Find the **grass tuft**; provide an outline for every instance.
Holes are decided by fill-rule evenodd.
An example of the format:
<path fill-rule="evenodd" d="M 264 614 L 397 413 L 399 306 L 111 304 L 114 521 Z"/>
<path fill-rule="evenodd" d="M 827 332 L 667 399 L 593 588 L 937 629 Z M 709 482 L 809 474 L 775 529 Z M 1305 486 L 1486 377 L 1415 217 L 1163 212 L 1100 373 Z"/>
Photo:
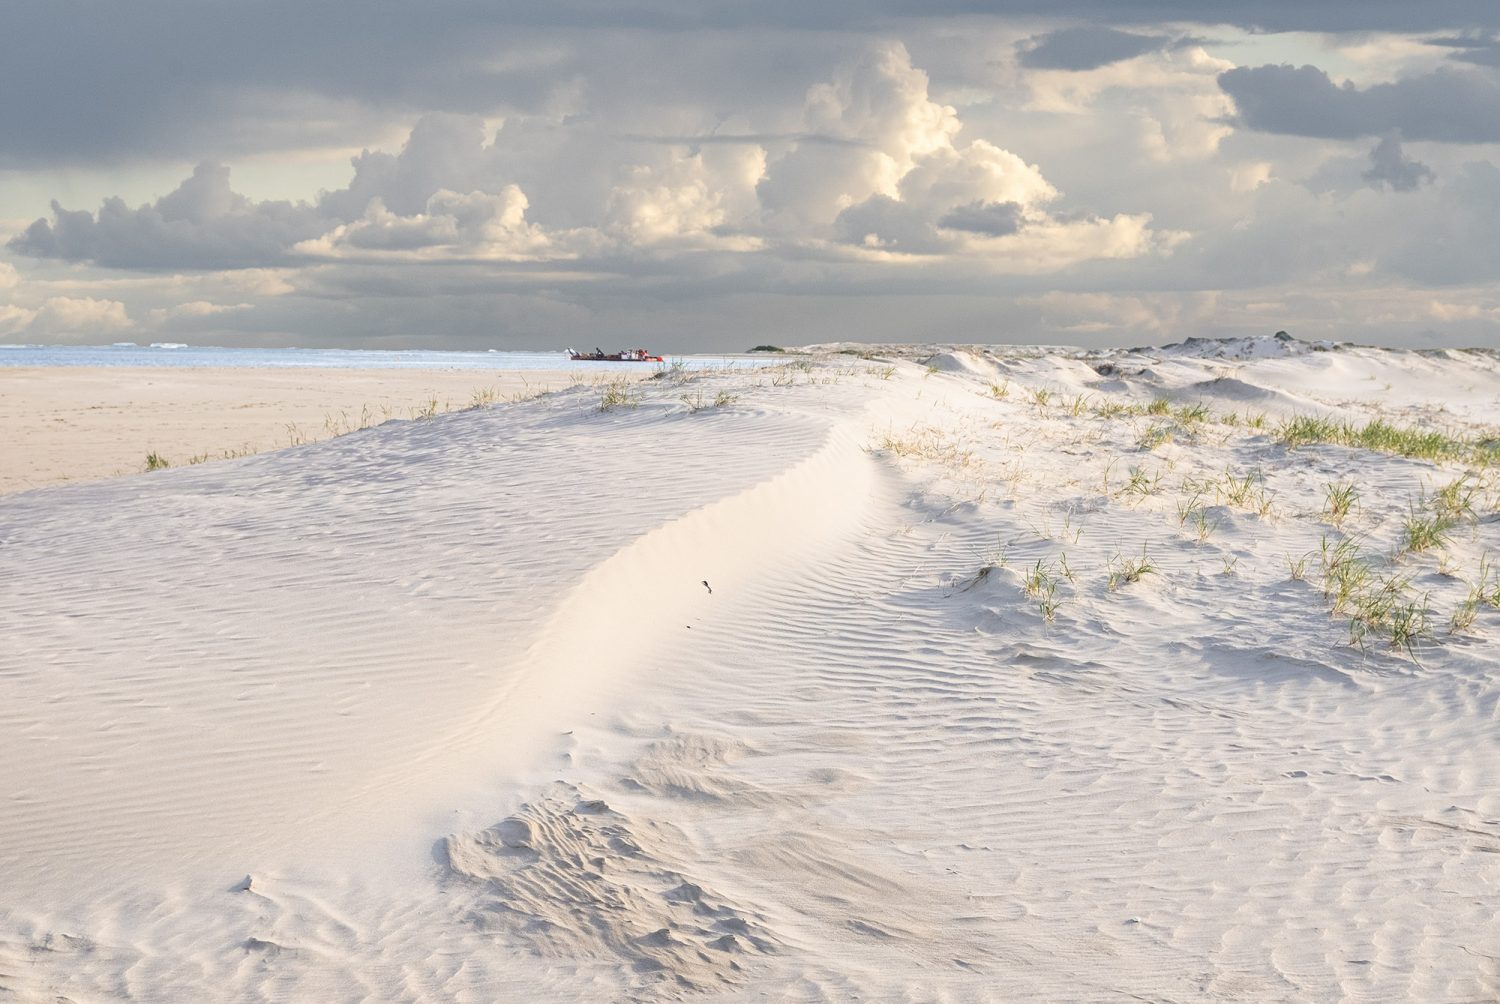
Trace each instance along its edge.
<path fill-rule="evenodd" d="M 1026 596 L 1037 601 L 1039 611 L 1045 621 L 1050 622 L 1054 620 L 1056 612 L 1061 602 L 1057 595 L 1059 581 L 1051 563 L 1039 560 L 1024 573 L 1023 586 Z"/>
<path fill-rule="evenodd" d="M 1126 559 L 1117 554 L 1111 557 L 1108 562 L 1107 588 L 1112 592 L 1117 591 L 1121 586 L 1138 582 L 1146 575 L 1155 573 L 1159 570 L 1143 550 L 1139 559 Z"/>
<path fill-rule="evenodd" d="M 598 412 L 609 412 L 618 408 L 636 408 L 642 399 L 640 393 L 634 389 L 628 379 L 621 377 L 610 381 L 603 386 L 597 408 Z"/>
<path fill-rule="evenodd" d="M 1422 513 L 1413 508 L 1403 523 L 1402 552 L 1420 552 L 1436 547 L 1443 547 L 1449 542 L 1448 533 L 1455 524 L 1455 520 L 1440 513 Z"/>
<path fill-rule="evenodd" d="M 1357 488 L 1353 483 L 1328 483 L 1324 510 L 1335 527 L 1341 527 L 1346 518 L 1351 514 L 1353 507 L 1360 497 Z"/>

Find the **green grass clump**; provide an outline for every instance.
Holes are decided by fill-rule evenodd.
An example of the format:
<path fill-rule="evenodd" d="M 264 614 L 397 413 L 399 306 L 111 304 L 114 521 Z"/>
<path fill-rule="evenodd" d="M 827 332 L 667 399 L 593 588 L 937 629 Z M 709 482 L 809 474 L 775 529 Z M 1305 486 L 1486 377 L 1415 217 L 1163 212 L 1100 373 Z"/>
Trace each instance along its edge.
<path fill-rule="evenodd" d="M 1120 490 L 1121 495 L 1134 495 L 1143 497 L 1154 494 L 1160 491 L 1161 473 L 1152 474 L 1140 467 L 1131 467 L 1128 481 Z"/>
<path fill-rule="evenodd" d="M 607 383 L 603 386 L 597 408 L 601 412 L 608 412 L 618 408 L 633 408 L 639 405 L 641 398 L 640 394 L 633 389 L 628 379 L 618 378 Z"/>
<path fill-rule="evenodd" d="M 1094 416 L 1105 419 L 1113 419 L 1130 413 L 1130 409 L 1124 404 L 1112 401 L 1106 402 L 1093 406 L 1091 410 Z"/>
<path fill-rule="evenodd" d="M 1023 576 L 1023 586 L 1026 596 L 1037 601 L 1039 611 L 1045 621 L 1050 622 L 1054 620 L 1056 612 L 1061 602 L 1057 595 L 1059 581 L 1052 565 L 1039 559 Z"/>
<path fill-rule="evenodd" d="M 1174 437 L 1172 427 L 1153 422 L 1137 439 L 1137 448 L 1149 452 L 1164 444 L 1172 441 Z"/>
<path fill-rule="evenodd" d="M 1469 474 L 1465 474 L 1453 482 L 1438 489 L 1432 498 L 1431 505 L 1437 514 L 1456 523 L 1463 520 L 1473 520 L 1477 518 L 1474 503 L 1479 487 Z"/>
<path fill-rule="evenodd" d="M 168 468 L 172 465 L 167 458 L 154 451 L 147 453 L 144 470 L 149 472 Z"/>
<path fill-rule="evenodd" d="M 1448 541 L 1448 532 L 1457 524 L 1455 520 L 1441 513 L 1424 513 L 1412 509 L 1405 521 L 1403 527 L 1402 550 L 1406 552 L 1419 552 L 1446 545 Z"/>
<path fill-rule="evenodd" d="M 1475 580 L 1471 583 L 1468 595 L 1452 616 L 1450 623 L 1450 633 L 1459 633 L 1468 629 L 1473 623 L 1481 607 L 1487 606 L 1500 610 L 1500 577 L 1495 577 L 1488 554 L 1481 557 L 1478 574 Z"/>
<path fill-rule="evenodd" d="M 650 376 L 652 380 L 666 380 L 676 383 L 684 383 L 690 378 L 684 361 L 679 359 L 656 367 Z"/>
<path fill-rule="evenodd" d="M 1351 538 L 1342 538 L 1331 546 L 1326 536 L 1321 540 L 1319 556 L 1323 582 L 1323 595 L 1330 605 L 1330 612 L 1335 615 L 1343 612 L 1365 591 L 1374 574 L 1370 565 L 1360 556 L 1358 543 Z"/>
<path fill-rule="evenodd" d="M 690 413 L 695 413 L 710 408 L 721 408 L 733 403 L 738 400 L 739 396 L 726 390 L 721 390 L 710 400 L 701 389 L 682 395 L 680 399 L 687 407 Z"/>
<path fill-rule="evenodd" d="M 1391 647 L 1403 649 L 1412 656 L 1415 643 L 1430 632 L 1428 623 L 1429 605 L 1426 595 L 1413 601 L 1405 596 L 1409 583 L 1405 578 L 1377 578 L 1374 584 L 1356 597 L 1350 618 L 1350 643 L 1364 648 L 1367 636 L 1385 636 Z"/>
<path fill-rule="evenodd" d="M 1126 559 L 1117 554 L 1109 558 L 1108 567 L 1107 588 L 1112 592 L 1116 591 L 1123 585 L 1139 582 L 1145 575 L 1157 573 L 1158 569 L 1144 551 L 1139 559 Z"/>
<path fill-rule="evenodd" d="M 1357 487 L 1351 483 L 1328 483 L 1327 493 L 1324 511 L 1329 517 L 1335 527 L 1340 527 L 1350 514 L 1359 497 Z"/>
<path fill-rule="evenodd" d="M 783 348 L 775 345 L 767 344 L 754 346 L 747 351 L 753 353 L 784 353 L 787 351 Z"/>
<path fill-rule="evenodd" d="M 1297 416 L 1283 422 L 1277 429 L 1278 440 L 1289 447 L 1325 443 L 1365 449 L 1407 457 L 1431 460 L 1453 459 L 1487 463 L 1500 459 L 1500 451 L 1491 440 L 1473 441 L 1454 437 L 1437 430 L 1395 426 L 1378 418 L 1362 426 L 1317 416 Z"/>
<path fill-rule="evenodd" d="M 1429 601 L 1426 595 L 1414 599 L 1409 596 L 1410 581 L 1408 577 L 1379 575 L 1359 554 L 1359 546 L 1352 538 L 1344 538 L 1331 545 L 1325 536 L 1319 554 L 1323 577 L 1323 591 L 1332 615 L 1348 614 L 1350 644 L 1364 648 L 1369 637 L 1384 637 L 1393 648 L 1401 648 L 1414 658 L 1414 646 L 1419 639 L 1429 634 Z M 1462 620 L 1462 611 L 1455 622 Z"/>
<path fill-rule="evenodd" d="M 1185 405 L 1178 408 L 1175 413 L 1178 421 L 1184 424 L 1189 424 L 1206 421 L 1210 416 L 1209 409 L 1200 402 L 1189 406 Z"/>

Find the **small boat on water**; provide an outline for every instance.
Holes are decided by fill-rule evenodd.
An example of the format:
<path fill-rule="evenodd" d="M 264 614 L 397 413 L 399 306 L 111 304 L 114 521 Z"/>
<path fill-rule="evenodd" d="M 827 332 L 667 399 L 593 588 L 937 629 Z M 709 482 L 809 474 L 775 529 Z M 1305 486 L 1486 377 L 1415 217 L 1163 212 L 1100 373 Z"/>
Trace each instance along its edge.
<path fill-rule="evenodd" d="M 649 354 L 647 350 L 643 348 L 624 349 L 608 354 L 597 348 L 592 352 L 581 352 L 568 347 L 567 351 L 571 361 L 649 362 L 664 362 L 663 356 Z"/>

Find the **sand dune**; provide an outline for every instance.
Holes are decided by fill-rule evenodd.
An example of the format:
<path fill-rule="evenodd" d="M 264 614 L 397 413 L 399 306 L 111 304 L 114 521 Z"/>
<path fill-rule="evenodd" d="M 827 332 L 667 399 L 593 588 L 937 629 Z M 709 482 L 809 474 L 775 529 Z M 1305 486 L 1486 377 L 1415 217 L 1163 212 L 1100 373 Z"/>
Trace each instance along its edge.
<path fill-rule="evenodd" d="M 282 453 L 11 496 L 0 502 L 1 790 L 0 986 L 21 999 L 1017 999 L 1486 1000 L 1500 994 L 1500 804 L 1490 782 L 1500 758 L 1500 575 L 1500 484 L 1483 440 L 1500 420 L 1500 369 L 1487 354 L 1423 355 L 1268 341 L 1113 353 L 925 351 L 890 360 L 831 355 L 803 364 L 642 384 L 640 406 L 601 411 L 593 388 L 374 429 Z M 1440 458 L 1280 440 L 1276 424 L 1295 413 L 1430 424 L 1451 438 Z M 1440 541 L 1414 548 L 1410 521 L 1442 517 Z M 1355 487 L 1348 513 L 1331 511 L 1329 484 Z"/>

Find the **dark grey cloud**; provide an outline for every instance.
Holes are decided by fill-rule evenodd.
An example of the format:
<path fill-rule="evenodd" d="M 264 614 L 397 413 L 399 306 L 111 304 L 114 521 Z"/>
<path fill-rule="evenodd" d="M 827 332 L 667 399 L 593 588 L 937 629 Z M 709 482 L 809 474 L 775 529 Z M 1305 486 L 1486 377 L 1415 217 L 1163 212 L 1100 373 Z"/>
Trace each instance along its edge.
<path fill-rule="evenodd" d="M 1263 0 L 1247 3 L 1201 0 L 834 0 L 813 4 L 790 0 L 654 0 L 625 4 L 596 0 L 560 0 L 549 4 L 434 0 L 419 4 L 374 0 L 355 9 L 332 0 L 246 0 L 236 3 L 195 0 L 4 0 L 0 31 L 0 168 L 108 162 L 138 158 L 228 158 L 245 151 L 360 142 L 379 122 L 429 111 L 476 113 L 550 108 L 564 98 L 572 81 L 598 67 L 596 43 L 640 52 L 631 69 L 698 92 L 714 83 L 713 66 L 697 67 L 690 58 L 709 36 L 744 49 L 794 53 L 798 68 L 809 55 L 788 40 L 804 34 L 806 45 L 837 45 L 840 35 L 897 32 L 946 20 L 1065 19 L 1117 28 L 1188 22 L 1232 25 L 1259 30 L 1479 32 L 1500 27 L 1500 5 L 1490 0 L 1319 0 Z M 1082 36 L 1063 36 L 1044 43 L 1038 56 L 1076 64 L 1082 56 L 1060 54 Z M 682 58 L 654 58 L 643 39 L 664 39 Z M 679 61 L 700 74 L 694 83 L 674 80 Z M 762 87 L 800 76 L 784 72 L 760 75 Z M 1114 46 L 1144 44 L 1113 35 Z"/>
<path fill-rule="evenodd" d="M 1428 39 L 1428 44 L 1453 50 L 1450 59 L 1479 66 L 1500 67 L 1500 38 L 1493 32 L 1474 32 L 1460 35 Z"/>
<path fill-rule="evenodd" d="M 1484 72 L 1440 69 L 1430 73 L 1361 89 L 1350 84 L 1336 85 L 1322 69 L 1309 65 L 1298 67 L 1285 64 L 1234 68 L 1219 76 L 1220 87 L 1235 101 L 1240 124 L 1261 131 L 1312 137 L 1347 139 L 1398 132 L 1408 140 L 1479 143 L 1500 141 L 1500 79 Z"/>
<path fill-rule="evenodd" d="M 876 195 L 839 213 L 835 223 L 835 230 L 842 243 L 868 246 L 901 253 L 926 254 L 942 250 L 943 246 L 927 215 L 918 208 L 882 195 Z"/>
<path fill-rule="evenodd" d="M 1078 71 L 1089 70 L 1171 47 L 1174 43 L 1173 37 L 1164 35 L 1145 35 L 1102 27 L 1080 26 L 1066 28 L 1029 38 L 1018 45 L 1018 60 L 1022 66 L 1031 69 L 1048 69 Z"/>
<path fill-rule="evenodd" d="M 949 212 L 938 221 L 938 225 L 943 228 L 995 237 L 1008 235 L 1020 231 L 1023 222 L 1022 207 L 1017 202 L 984 202 L 980 201 L 960 206 Z"/>
<path fill-rule="evenodd" d="M 1428 183 L 1435 179 L 1434 172 L 1426 165 L 1406 156 L 1402 147 L 1399 136 L 1393 134 L 1382 138 L 1370 153 L 1371 168 L 1362 175 L 1363 179 L 1374 187 L 1388 186 L 1392 190 L 1398 192 L 1413 192 L 1424 183 Z"/>

